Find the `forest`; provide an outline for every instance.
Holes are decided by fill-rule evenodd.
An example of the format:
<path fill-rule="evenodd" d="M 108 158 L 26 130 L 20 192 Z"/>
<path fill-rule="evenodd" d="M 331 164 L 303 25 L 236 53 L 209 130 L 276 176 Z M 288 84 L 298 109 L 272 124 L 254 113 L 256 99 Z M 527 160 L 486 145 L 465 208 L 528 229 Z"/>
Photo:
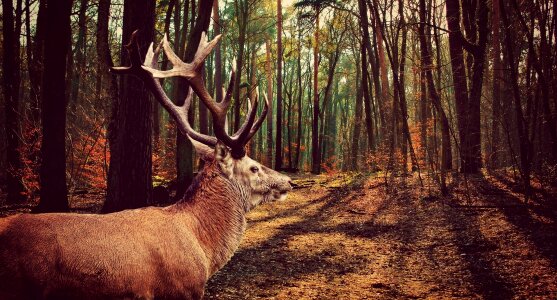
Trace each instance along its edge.
<path fill-rule="evenodd" d="M 247 213 L 247 231 L 232 259 L 205 284 L 205 299 L 353 299 L 462 298 L 466 299 L 557 298 L 557 0 L 547 0 L 2 0 L 0 131 L 0 218 L 0 244 L 9 216 L 65 212 L 119 216 L 117 212 L 147 207 L 178 206 L 203 189 L 203 178 L 228 150 L 233 160 L 261 163 L 248 169 L 283 181 L 269 184 L 288 199 L 260 206 Z M 239 163 L 231 174 L 242 172 Z"/>

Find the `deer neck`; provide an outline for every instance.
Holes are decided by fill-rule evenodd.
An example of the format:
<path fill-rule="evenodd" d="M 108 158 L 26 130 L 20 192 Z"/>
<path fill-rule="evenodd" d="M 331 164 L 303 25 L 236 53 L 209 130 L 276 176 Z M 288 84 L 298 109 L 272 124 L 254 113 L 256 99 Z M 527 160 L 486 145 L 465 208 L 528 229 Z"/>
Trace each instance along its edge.
<path fill-rule="evenodd" d="M 227 263 L 238 247 L 246 227 L 245 215 L 248 210 L 249 195 L 243 187 L 235 180 L 225 178 L 216 165 L 210 164 L 205 167 L 194 180 L 184 197 L 176 206 L 179 210 L 192 215 L 196 221 L 197 227 L 195 233 L 210 262 L 209 270 L 211 275 Z"/>

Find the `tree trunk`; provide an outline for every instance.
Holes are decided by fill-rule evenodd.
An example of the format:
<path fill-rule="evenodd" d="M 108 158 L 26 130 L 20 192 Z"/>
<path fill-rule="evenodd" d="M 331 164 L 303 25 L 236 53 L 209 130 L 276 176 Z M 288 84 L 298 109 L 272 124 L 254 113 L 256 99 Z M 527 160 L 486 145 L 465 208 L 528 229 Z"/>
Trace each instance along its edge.
<path fill-rule="evenodd" d="M 482 167 L 481 146 L 481 106 L 481 98 L 485 65 L 485 58 L 487 45 L 488 25 L 488 10 L 486 1 L 478 1 L 478 7 L 473 9 L 469 14 L 474 16 L 472 21 L 475 25 L 471 27 L 478 32 L 474 34 L 474 41 L 476 41 L 475 37 L 477 34 L 477 41 L 472 50 L 466 50 L 473 58 L 471 84 L 469 96 L 467 130 L 469 136 L 468 143 L 468 152 L 470 156 L 464 169 L 472 173 L 478 173 Z"/>
<path fill-rule="evenodd" d="M 452 73 L 457 114 L 459 132 L 461 166 L 461 172 L 468 173 L 473 173 L 477 171 L 477 167 L 472 164 L 472 154 L 470 150 L 470 136 L 468 130 L 468 102 L 469 102 L 467 90 L 466 73 L 464 59 L 462 40 L 462 33 L 460 29 L 460 7 L 459 0 L 446 0 L 446 15 L 449 32 L 449 49 L 451 61 Z"/>
<path fill-rule="evenodd" d="M 20 151 L 20 143 L 19 136 L 20 132 L 19 113 L 19 106 L 20 99 L 19 95 L 20 85 L 20 48 L 19 31 L 14 23 L 13 4 L 13 0 L 2 0 L 2 7 L 4 14 L 2 19 L 3 31 L 3 68 L 2 72 L 3 76 L 3 91 L 5 103 L 5 116 L 7 167 L 7 202 L 12 203 L 18 203 L 26 199 L 25 190 L 22 179 L 23 173 L 23 163 Z M 19 16 L 17 12 L 15 18 L 21 18 L 21 0 L 17 4 Z"/>
<path fill-rule="evenodd" d="M 481 158 L 480 106 L 483 81 L 483 74 L 487 41 L 487 32 L 488 10 L 485 2 L 479 1 L 478 9 L 472 9 L 467 5 L 463 6 L 463 15 L 467 16 L 473 13 L 477 21 L 477 27 L 475 21 L 468 28 L 468 36 L 472 37 L 473 41 L 478 40 L 477 45 L 472 44 L 465 39 L 460 28 L 460 4 L 458 0 L 447 0 L 446 5 L 447 22 L 449 31 L 449 48 L 454 86 L 460 142 L 461 172 L 466 173 L 478 173 L 482 165 Z M 473 56 L 473 63 L 469 63 L 471 71 L 471 88 L 469 94 L 463 53 L 463 46 Z"/>
<path fill-rule="evenodd" d="M 546 142 L 548 145 L 547 149 L 551 149 L 549 153 L 552 154 L 549 160 L 554 161 L 557 155 L 557 131 L 557 127 L 551 111 L 551 107 L 549 103 L 549 79 L 543 70 L 544 66 L 542 66 L 535 47 L 533 28 L 529 34 L 528 31 L 528 27 L 521 13 L 520 9 L 516 0 L 512 0 L 511 2 L 517 15 L 519 23 L 526 34 L 528 42 L 528 47 L 529 53 L 532 57 L 532 62 L 538 76 L 538 79 L 542 95 L 542 103 L 544 123 L 546 131 L 549 133 L 550 139 Z M 545 30 L 541 30 L 540 32 L 542 36 L 540 44 L 541 55 L 543 59 L 543 53 L 545 41 L 544 34 Z M 556 96 L 554 100 L 557 105 Z M 557 88 L 553 87 L 555 91 Z M 501 11 L 503 8 L 501 5 Z"/>
<path fill-rule="evenodd" d="M 273 104 L 273 92 L 272 81 L 271 58 L 271 47 L 269 39 L 266 39 L 266 72 L 267 92 L 270 103 L 267 118 L 267 157 L 266 162 L 268 166 L 273 166 Z"/>
<path fill-rule="evenodd" d="M 116 115 L 119 96 L 118 95 L 119 92 L 116 75 L 109 72 L 109 70 L 113 65 L 110 48 L 108 40 L 109 36 L 109 26 L 110 0 L 99 0 L 98 5 L 97 31 L 96 34 L 96 47 L 98 60 L 97 71 L 97 84 L 96 88 L 97 92 L 98 102 L 102 104 L 104 109 L 107 113 L 107 119 L 113 121 Z M 112 153 L 112 138 L 108 136 L 110 152 Z M 103 88 L 103 83 L 108 82 L 108 88 Z M 109 172 L 104 165 L 104 171 L 106 175 Z"/>
<path fill-rule="evenodd" d="M 298 110 L 297 117 L 297 126 L 296 149 L 296 154 L 294 158 L 294 168 L 299 168 L 300 155 L 302 138 L 302 117 L 303 113 L 302 106 L 302 98 L 303 94 L 302 81 L 301 55 L 301 30 L 299 27 L 298 29 L 297 50 L 298 54 L 297 61 L 297 82 L 298 82 L 297 86 L 298 90 L 297 97 L 297 106 Z M 299 18 L 298 21 L 299 24 Z"/>
<path fill-rule="evenodd" d="M 31 60 L 29 60 L 29 65 L 30 95 L 30 106 L 32 119 L 36 124 L 40 124 L 40 101 L 41 93 L 40 89 L 41 85 L 43 61 L 45 24 L 46 10 L 46 1 L 39 1 L 39 9 L 37 17 L 36 27 L 32 50 Z M 29 4 L 27 9 L 30 9 Z"/>
<path fill-rule="evenodd" d="M 214 61 L 215 71 L 214 75 L 215 93 L 216 96 L 215 99 L 218 102 L 222 101 L 223 97 L 222 71 L 222 66 L 221 45 L 222 41 L 215 46 L 215 56 Z M 213 0 L 213 30 L 215 36 L 221 34 L 221 26 L 220 22 L 218 0 Z"/>
<path fill-rule="evenodd" d="M 258 96 L 256 92 L 257 86 L 257 74 L 256 70 L 257 66 L 256 61 L 256 53 L 257 49 L 254 43 L 251 48 L 250 59 L 250 64 L 249 83 L 250 81 L 249 90 L 250 91 L 249 96 L 250 100 L 254 100 Z M 257 138 L 255 135 L 249 142 L 250 147 L 249 151 L 251 158 L 257 160 L 256 146 Z"/>
<path fill-rule="evenodd" d="M 380 108 L 384 115 L 383 123 L 382 123 L 380 128 L 382 138 L 384 139 L 389 136 L 387 128 L 388 128 L 388 124 L 392 123 L 394 105 L 394 101 L 391 103 L 389 95 L 389 84 L 387 70 L 387 65 L 385 59 L 385 52 L 383 42 L 383 34 L 379 28 L 382 24 L 379 24 L 380 20 L 376 18 L 375 23 L 376 42 L 377 46 L 378 54 L 379 70 L 381 82 L 381 92 Z"/>
<path fill-rule="evenodd" d="M 444 193 L 446 189 L 445 182 L 445 171 L 452 169 L 452 153 L 450 137 L 450 125 L 447 117 L 441 103 L 441 100 L 436 88 L 432 72 L 433 66 L 431 55 L 429 51 L 430 47 L 430 41 L 427 39 L 425 27 L 426 13 L 425 0 L 420 0 L 420 25 L 418 29 L 419 31 L 420 47 L 420 53 L 426 81 L 430 99 L 438 114 L 441 124 L 442 143 L 441 172 L 441 188 Z"/>
<path fill-rule="evenodd" d="M 359 13 L 361 22 L 360 21 L 362 35 L 361 54 L 361 64 L 359 69 L 361 70 L 361 91 L 365 106 L 365 120 L 368 143 L 368 148 L 371 153 L 373 153 L 375 149 L 374 132 L 372 121 L 373 118 L 372 113 L 372 100 L 368 81 L 369 75 L 367 67 L 368 65 L 368 54 L 370 59 L 369 63 L 374 64 L 371 60 L 372 56 L 371 53 L 371 45 L 369 31 L 367 8 L 364 0 L 358 0 Z M 386 73 L 386 69 L 384 65 L 382 65 L 381 74 Z M 357 102 L 356 110 L 357 120 L 358 118 L 358 104 Z M 387 99 L 383 93 L 383 100 Z M 388 82 L 384 82 L 384 86 L 386 83 L 388 89 Z M 381 50 L 383 46 L 378 44 Z M 380 31 L 377 36 L 381 36 Z M 361 111 L 361 103 L 359 108 Z M 359 118 L 361 118 L 361 112 Z M 358 150 L 353 150 L 353 152 Z"/>
<path fill-rule="evenodd" d="M 77 103 L 79 102 L 81 77 L 85 72 L 85 58 L 87 26 L 86 19 L 86 13 L 88 2 L 88 0 L 80 0 L 80 5 L 78 17 L 78 33 L 75 48 L 75 61 L 72 69 L 70 99 L 70 123 L 76 119 L 77 107 Z"/>
<path fill-rule="evenodd" d="M 319 50 L 319 12 L 317 12 L 315 24 L 314 40 L 313 79 L 313 108 L 312 131 L 312 174 L 319 174 L 321 167 L 320 157 L 319 138 L 319 116 L 320 112 L 319 105 L 318 80 Z"/>
<path fill-rule="evenodd" d="M 362 76 L 361 67 L 356 69 L 356 101 L 354 123 L 352 138 L 351 149 L 351 162 L 350 169 L 354 170 L 358 170 L 358 164 L 359 142 L 361 129 L 362 119 L 362 115 L 363 99 L 362 101 L 363 93 L 363 83 L 364 81 Z M 357 59 L 357 64 L 361 66 L 361 62 Z M 363 51 L 359 52 L 364 55 Z M 361 54 L 360 57 L 361 60 Z"/>
<path fill-rule="evenodd" d="M 235 133 L 240 128 L 241 124 L 241 116 L 240 112 L 241 108 L 241 98 L 240 91 L 244 53 L 244 49 L 246 41 L 247 30 L 248 14 L 248 9 L 247 4 L 240 0 L 236 0 L 235 5 L 237 16 L 237 20 L 239 33 L 237 45 L 238 45 L 238 51 L 236 57 L 236 69 L 234 89 L 234 123 L 233 128 Z"/>
<path fill-rule="evenodd" d="M 66 120 L 66 104 L 65 99 L 66 87 L 65 83 L 66 71 L 66 60 L 69 47 L 68 41 L 71 35 L 70 22 L 70 16 L 72 5 L 72 0 L 48 0 L 47 3 L 43 77 L 42 98 L 42 133 L 40 178 L 41 188 L 40 201 L 34 212 L 68 211 L 67 189 L 66 182 L 65 130 Z"/>
<path fill-rule="evenodd" d="M 499 150 L 501 146 L 500 135 L 501 109 L 501 86 L 500 81 L 502 78 L 501 49 L 500 32 L 500 15 L 499 11 L 500 0 L 492 0 L 493 13 L 492 16 L 492 57 L 493 61 L 492 94 L 492 108 L 491 145 L 489 153 L 488 166 L 493 169 L 500 167 L 499 156 Z"/>
<path fill-rule="evenodd" d="M 102 210 L 105 213 L 146 206 L 151 203 L 152 193 L 152 105 L 148 91 L 141 80 L 132 76 L 122 76 L 120 80 L 120 92 L 117 107 L 113 115 L 115 119 L 111 121 L 110 135 L 111 150 L 110 163 L 108 175 L 107 198 Z M 126 44 L 133 31 L 138 29 L 141 33 L 139 39 L 140 53 L 143 58 L 146 54 L 148 45 L 153 41 L 155 17 L 155 0 L 137 2 L 139 1 L 125 0 L 124 5 L 124 14 L 122 38 L 122 45 Z M 128 56 L 125 47 L 122 46 L 121 53 L 122 65 L 127 65 Z"/>
<path fill-rule="evenodd" d="M 362 56 L 361 59 L 362 88 L 362 92 L 364 104 L 366 131 L 368 143 L 368 149 L 372 155 L 375 149 L 374 133 L 372 121 L 372 116 L 371 101 L 372 103 L 371 95 L 369 89 L 369 85 L 368 81 L 369 75 L 367 67 L 367 49 L 363 43 L 361 49 Z"/>
<path fill-rule="evenodd" d="M 277 104 L 276 125 L 275 160 L 275 170 L 280 170 L 282 167 L 282 110 L 282 89 L 283 91 L 282 82 L 282 56 L 283 52 L 282 47 L 282 7 L 281 0 L 277 0 Z"/>
<path fill-rule="evenodd" d="M 520 169 L 522 177 L 524 190 L 527 200 L 530 195 L 530 168 L 529 151 L 530 143 L 524 123 L 520 93 L 518 82 L 517 66 L 515 66 L 513 44 L 511 40 L 511 33 L 510 24 L 506 12 L 505 5 L 500 5 L 500 15 L 503 22 L 503 28 L 505 28 L 505 48 L 508 57 L 513 95 L 516 120 L 517 124 L 516 125 L 520 146 Z"/>

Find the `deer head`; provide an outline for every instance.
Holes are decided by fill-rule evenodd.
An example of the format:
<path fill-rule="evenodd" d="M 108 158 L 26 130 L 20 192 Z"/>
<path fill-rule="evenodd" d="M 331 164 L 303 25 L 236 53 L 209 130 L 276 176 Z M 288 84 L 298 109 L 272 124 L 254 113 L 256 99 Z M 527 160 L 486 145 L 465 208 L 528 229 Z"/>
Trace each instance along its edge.
<path fill-rule="evenodd" d="M 250 208 L 262 202 L 266 202 L 286 199 L 287 192 L 291 190 L 291 181 L 289 177 L 264 166 L 246 155 L 245 146 L 258 130 L 266 117 L 269 106 L 269 101 L 264 93 L 265 104 L 261 114 L 256 120 L 256 115 L 259 99 L 259 93 L 250 101 L 249 111 L 243 124 L 237 132 L 232 135 L 228 134 L 226 128 L 226 113 L 231 101 L 235 75 L 234 66 L 231 71 L 229 84 L 223 101 L 218 103 L 211 97 L 204 84 L 201 71 L 205 59 L 220 40 L 221 34 L 209 42 L 205 33 L 202 33 L 198 48 L 191 63 L 184 63 L 171 49 L 166 34 L 157 48 L 153 49 L 152 43 L 142 65 L 136 40 L 137 33 L 135 31 L 127 47 L 130 54 L 131 66 L 127 67 L 114 67 L 113 72 L 121 74 L 133 74 L 139 77 L 145 82 L 156 98 L 177 122 L 179 130 L 191 140 L 194 147 L 203 160 L 214 163 L 225 177 L 241 184 L 250 194 L 249 200 Z M 188 113 L 194 92 L 210 111 L 213 121 L 214 137 L 202 134 L 193 129 L 188 120 Z M 184 77 L 190 85 L 190 89 L 183 105 L 176 105 L 168 98 L 161 85 L 158 78 L 178 77 Z M 161 47 L 173 66 L 171 70 L 159 70 L 157 66 Z"/>

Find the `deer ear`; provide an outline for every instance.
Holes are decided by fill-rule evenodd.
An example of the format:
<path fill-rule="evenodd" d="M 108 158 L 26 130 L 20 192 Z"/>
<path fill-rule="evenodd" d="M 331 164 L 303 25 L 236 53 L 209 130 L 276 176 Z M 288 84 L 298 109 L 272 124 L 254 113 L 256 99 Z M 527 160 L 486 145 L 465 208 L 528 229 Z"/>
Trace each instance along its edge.
<path fill-rule="evenodd" d="M 211 147 L 201 143 L 189 137 L 189 134 L 188 137 L 194 147 L 196 152 L 200 157 L 203 161 L 210 162 L 214 160 L 215 158 L 215 150 L 211 148 Z"/>
<path fill-rule="evenodd" d="M 216 145 L 214 151 L 214 157 L 220 168 L 227 178 L 231 178 L 232 174 L 233 163 L 233 159 L 231 155 L 230 149 L 219 140 Z"/>

